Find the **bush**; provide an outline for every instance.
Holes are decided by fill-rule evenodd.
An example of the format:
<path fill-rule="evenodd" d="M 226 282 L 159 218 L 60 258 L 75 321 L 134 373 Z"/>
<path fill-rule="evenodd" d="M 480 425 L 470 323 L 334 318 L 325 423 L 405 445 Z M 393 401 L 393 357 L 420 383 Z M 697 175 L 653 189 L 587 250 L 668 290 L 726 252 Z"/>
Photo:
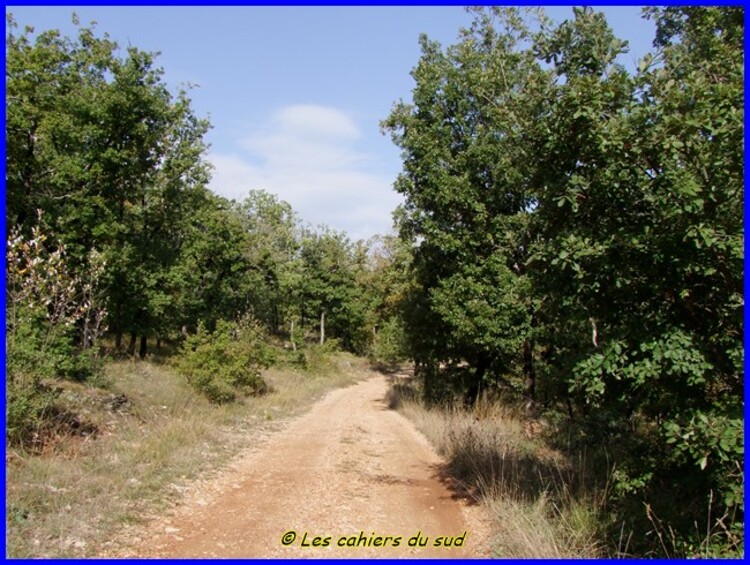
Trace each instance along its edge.
<path fill-rule="evenodd" d="M 334 355 L 341 351 L 341 340 L 334 338 L 330 338 L 325 341 L 323 345 L 315 344 L 308 344 L 302 351 L 298 358 L 298 364 L 306 371 L 310 373 L 323 373 L 332 370 L 335 366 L 334 359 Z"/>
<path fill-rule="evenodd" d="M 79 321 L 94 317 L 101 320 L 105 312 L 94 296 L 100 273 L 100 265 L 94 252 L 91 256 L 92 267 L 82 275 L 71 269 L 67 261 L 64 246 L 49 242 L 39 226 L 34 226 L 29 237 L 23 236 L 16 227 L 12 230 L 6 246 L 6 437 L 11 444 L 25 444 L 40 429 L 54 399 L 54 393 L 43 381 L 59 378 L 81 381 L 89 380 L 100 374 L 101 364 L 93 349 L 82 349 L 77 343 Z M 97 331 L 89 334 L 92 343 L 101 328 L 97 325 Z"/>
<path fill-rule="evenodd" d="M 6 382 L 6 440 L 13 445 L 24 445 L 33 439 L 35 433 L 42 428 L 46 415 L 51 407 L 56 395 L 54 391 L 44 384 L 38 376 L 19 373 L 9 373 Z"/>
<path fill-rule="evenodd" d="M 384 363 L 396 363 L 404 361 L 408 358 L 408 346 L 403 321 L 398 318 L 394 317 L 384 322 L 374 341 L 372 354 L 375 360 Z"/>
<path fill-rule="evenodd" d="M 92 350 L 81 350 L 74 346 L 73 330 L 60 332 L 43 321 L 20 317 L 10 332 L 6 333 L 6 438 L 12 444 L 20 445 L 27 443 L 42 426 L 51 406 L 55 396 L 49 386 L 44 383 L 59 378 L 81 382 L 96 382 L 96 378 L 101 375 L 102 362 Z"/>
<path fill-rule="evenodd" d="M 200 324 L 196 334 L 189 336 L 184 343 L 182 353 L 177 364 L 178 369 L 187 379 L 190 385 L 203 394 L 213 403 L 224 403 L 234 401 L 238 394 L 247 395 L 259 395 L 268 392 L 268 387 L 261 375 L 261 370 L 270 366 L 272 359 L 271 349 L 264 343 L 264 334 L 259 324 L 249 316 L 236 323 L 220 320 L 213 332 L 207 331 L 204 325 Z"/>

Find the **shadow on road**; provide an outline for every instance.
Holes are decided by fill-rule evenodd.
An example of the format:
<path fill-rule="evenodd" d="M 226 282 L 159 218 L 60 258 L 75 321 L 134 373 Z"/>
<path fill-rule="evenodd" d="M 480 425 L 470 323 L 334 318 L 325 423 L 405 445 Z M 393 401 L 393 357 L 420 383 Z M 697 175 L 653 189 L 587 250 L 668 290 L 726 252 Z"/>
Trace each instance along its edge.
<path fill-rule="evenodd" d="M 464 499 L 475 505 L 484 497 L 501 496 L 528 502 L 536 500 L 541 496 L 552 497 L 565 496 L 582 488 L 581 477 L 564 459 L 523 436 L 519 431 L 508 427 L 508 423 L 501 418 L 478 417 L 471 409 L 461 405 L 432 405 L 428 407 L 422 402 L 412 368 L 405 366 L 395 366 L 379 371 L 388 377 L 390 386 L 383 400 L 383 410 L 401 410 L 428 439 L 446 462 L 433 467 L 433 477 L 443 483 L 450 491 L 455 499 Z"/>

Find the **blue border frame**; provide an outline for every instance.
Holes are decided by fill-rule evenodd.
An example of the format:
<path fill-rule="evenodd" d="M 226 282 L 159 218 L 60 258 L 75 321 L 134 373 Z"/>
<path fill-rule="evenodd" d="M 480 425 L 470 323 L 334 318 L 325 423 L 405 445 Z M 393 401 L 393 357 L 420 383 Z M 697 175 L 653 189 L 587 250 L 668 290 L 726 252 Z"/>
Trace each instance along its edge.
<path fill-rule="evenodd" d="M 86 0 L 72 4 L 57 2 L 22 1 L 5 3 L 6 8 L 14 6 L 86 6 L 207 6 L 219 8 L 230 6 L 290 6 L 294 7 L 309 6 L 444 6 L 486 5 L 501 4 L 497 2 L 456 2 L 452 1 L 436 2 L 397 2 L 369 2 L 355 3 L 342 1 L 314 2 L 263 2 L 255 3 L 222 1 L 216 4 L 201 2 L 182 2 L 175 4 L 168 2 L 144 2 L 139 0 L 128 2 L 115 2 Z M 678 5 L 682 6 L 713 5 L 746 6 L 747 2 L 726 1 L 710 2 L 690 0 L 679 2 L 670 1 L 655 3 L 649 5 Z M 503 5 L 573 6 L 572 2 L 554 1 L 543 1 L 538 3 L 520 2 L 507 2 Z M 648 3 L 616 1 L 587 3 L 592 6 L 644 6 Z M 744 15 L 745 29 L 745 53 L 750 43 L 747 33 L 750 16 L 746 10 Z M 135 559 L 94 559 L 98 562 L 107 563 L 118 563 L 140 561 Z M 309 562 L 329 561 L 326 559 L 314 558 L 310 559 L 281 559 L 277 561 L 292 562 L 304 561 Z M 744 391 L 745 413 L 745 431 L 747 431 L 747 406 L 750 396 L 746 387 Z M 5 203 L 5 158 L 2 162 L 3 178 L 0 190 Z M 748 207 L 747 197 L 743 195 L 743 223 L 746 222 Z M 203 562 L 261 561 L 260 559 L 230 560 L 208 559 Z M 2 256 L 3 268 L 2 275 L 3 289 L 6 285 L 5 272 L 5 252 Z M 750 293 L 750 283 L 745 277 L 744 284 L 744 293 L 746 298 Z M 745 272 L 747 272 L 747 256 L 750 245 L 745 237 Z M 750 135 L 745 127 L 744 135 L 746 152 L 750 139 Z M 0 219 L 3 235 L 6 229 L 6 219 L 4 213 Z M 748 63 L 746 54 L 745 63 L 745 87 L 748 83 Z M 5 367 L 5 336 L 0 356 Z M 746 121 L 750 104 L 745 96 L 744 108 Z M 750 318 L 746 307 L 743 316 L 745 326 Z M 744 337 L 745 352 L 750 340 L 745 332 Z M 6 541 L 3 537 L 3 559 L 6 559 Z M 536 562 L 559 562 L 559 560 L 535 559 Z M 5 485 L 6 473 L 5 466 L 2 467 L 2 478 Z M 5 389 L 3 387 L 2 402 L 4 408 L 6 402 Z M 27 559 L 13 559 L 14 562 L 31 562 Z M 420 559 L 420 561 L 440 562 L 436 559 Z M 165 559 L 165 561 L 180 562 L 184 559 Z M 744 168 L 746 187 L 747 185 L 747 164 Z M 655 562 L 651 559 L 636 559 L 632 561 L 642 561 Z M 352 559 L 344 561 L 369 561 L 366 559 Z M 7 523 L 7 506 L 4 510 L 5 523 Z M 7 449 L 4 442 L 3 453 L 7 458 Z M 747 452 L 748 439 L 745 433 L 745 447 Z M 749 363 L 745 355 L 745 373 Z M 0 143 L 5 150 L 5 136 Z M 5 106 L 3 112 L 3 124 L 6 119 Z M 386 559 L 382 562 L 397 562 L 397 560 Z M 575 563 L 583 560 L 561 560 Z M 3 318 L 5 314 L 5 301 L 3 301 Z M 745 460 L 745 472 L 747 472 L 747 460 Z M 487 559 L 480 559 L 477 561 L 490 561 Z M 2 87 L 5 95 L 5 82 Z M 56 562 L 63 559 L 51 559 Z M 747 533 L 747 522 L 744 529 Z M 65 561 L 80 561 L 75 559 Z M 747 502 L 747 491 L 745 495 Z"/>

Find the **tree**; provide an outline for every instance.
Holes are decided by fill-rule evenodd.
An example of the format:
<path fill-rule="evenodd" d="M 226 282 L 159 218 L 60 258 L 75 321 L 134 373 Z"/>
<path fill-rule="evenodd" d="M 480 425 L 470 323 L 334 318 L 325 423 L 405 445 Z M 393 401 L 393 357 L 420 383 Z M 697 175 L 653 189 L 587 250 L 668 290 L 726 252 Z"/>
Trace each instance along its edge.
<path fill-rule="evenodd" d="M 395 187 L 407 198 L 399 216 L 402 237 L 413 250 L 413 281 L 402 311 L 414 358 L 424 369 L 426 391 L 451 387 L 450 373 L 437 368 L 462 360 L 473 370 L 468 392 L 475 392 L 486 375 L 523 377 L 527 396 L 537 393 L 551 412 L 565 407 L 571 424 L 582 430 L 586 442 L 611 451 L 617 463 L 612 493 L 641 539 L 647 540 L 643 504 L 667 517 L 684 552 L 696 543 L 693 524 L 718 532 L 720 552 L 742 551 L 743 489 L 743 237 L 742 233 L 743 17 L 740 9 L 691 7 L 647 10 L 657 23 L 656 52 L 641 60 L 637 74 L 628 73 L 616 60 L 628 47 L 614 36 L 603 15 L 589 8 L 575 8 L 571 19 L 554 26 L 542 17 L 532 34 L 517 10 L 481 9 L 470 29 L 462 32 L 459 43 L 445 50 L 423 37 L 412 104 L 398 103 L 383 125 L 403 152 L 403 171 Z M 679 515 L 674 512 L 674 500 L 688 500 Z"/>
<path fill-rule="evenodd" d="M 369 355 L 379 362 L 391 363 L 404 361 L 410 357 L 410 348 L 403 322 L 402 309 L 406 303 L 409 290 L 413 280 L 410 276 L 411 253 L 409 248 L 395 235 L 375 235 L 365 243 L 360 241 L 360 252 L 362 259 L 358 261 L 357 280 L 368 303 L 366 308 L 367 318 L 365 324 L 372 334 Z"/>
<path fill-rule="evenodd" d="M 530 181 L 534 169 L 526 138 L 546 111 L 543 101 L 552 84 L 548 72 L 542 69 L 531 50 L 520 48 L 531 37 L 519 9 L 478 10 L 471 29 L 462 30 L 459 43 L 443 51 L 439 44 L 421 37 L 422 57 L 412 74 L 416 82 L 412 104 L 398 103 L 382 125 L 402 151 L 405 166 L 395 188 L 407 198 L 400 216 L 401 234 L 414 245 L 413 271 L 420 289 L 411 304 L 408 323 L 418 362 L 435 367 L 438 363 L 465 362 L 473 369 L 468 392 L 474 397 L 490 372 L 495 377 L 511 374 L 514 366 L 521 362 L 523 345 L 530 341 L 534 307 L 527 290 L 528 284 L 525 267 L 529 251 L 525 226 L 536 199 Z"/>
<path fill-rule="evenodd" d="M 734 8 L 670 8 L 648 11 L 657 22 L 656 54 L 645 57 L 636 76 L 630 76 L 613 62 L 622 45 L 613 38 L 601 15 L 584 9 L 541 42 L 541 51 L 562 79 L 551 103 L 550 130 L 539 143 L 539 207 L 534 219 L 542 242 L 535 261 L 537 289 L 546 296 L 546 316 L 567 340 L 552 335 L 547 346 L 555 353 L 555 375 L 575 396 L 580 410 L 628 443 L 637 440 L 639 456 L 631 444 L 633 458 L 622 465 L 621 483 L 646 498 L 667 488 L 705 494 L 684 510 L 683 532 L 705 510 L 710 491 L 721 492 L 724 499 L 714 511 L 742 516 L 742 335 L 742 219 L 738 204 L 742 195 L 742 13 Z M 675 473 L 684 478 L 673 487 Z"/>
<path fill-rule="evenodd" d="M 71 262 L 85 265 L 90 248 L 99 249 L 108 261 L 103 278 L 108 283 L 109 324 L 118 338 L 127 330 L 142 337 L 141 353 L 145 353 L 146 337 L 155 333 L 171 299 L 162 291 L 165 273 L 179 253 L 180 223 L 192 213 L 196 194 L 204 190 L 209 173 L 202 157 L 205 147 L 202 140 L 209 123 L 194 116 L 184 91 L 173 97 L 162 80 L 163 71 L 154 66 L 154 55 L 130 47 L 124 57 L 119 54 L 118 46 L 107 37 L 96 37 L 92 28 L 80 27 L 77 39 L 64 38 L 57 30 L 40 33 L 32 40 L 33 29 L 27 28 L 19 35 L 11 16 L 6 37 L 6 111 L 7 225 L 19 225 L 27 234 L 37 209 L 44 209 L 48 229 L 65 244 Z"/>
<path fill-rule="evenodd" d="M 171 317 L 177 324 L 172 331 L 195 332 L 201 323 L 209 333 L 214 330 L 219 320 L 237 320 L 251 310 L 254 290 L 251 274 L 253 266 L 247 258 L 248 238 L 243 219 L 232 203 L 221 197 L 206 192 L 203 202 L 185 222 L 179 257 L 166 274 L 167 280 L 165 289 L 173 298 L 173 313 Z"/>
<path fill-rule="evenodd" d="M 299 221 L 290 204 L 265 191 L 259 190 L 251 190 L 247 198 L 238 206 L 237 211 L 242 216 L 244 227 L 248 236 L 245 258 L 251 266 L 251 275 L 254 281 L 252 295 L 252 308 L 257 318 L 263 321 L 270 331 L 276 333 L 283 325 L 294 301 L 294 292 L 289 288 L 295 286 L 293 280 L 298 258 L 299 244 Z"/>
<path fill-rule="evenodd" d="M 344 348 L 353 351 L 364 352 L 368 343 L 369 333 L 366 326 L 367 316 L 367 302 L 363 295 L 363 289 L 357 280 L 357 260 L 355 249 L 345 235 L 321 225 L 317 230 L 307 228 L 302 231 L 299 243 L 299 258 L 295 265 L 297 272 L 288 278 L 289 286 L 302 327 L 315 327 L 320 336 L 325 330 L 325 335 L 339 339 Z"/>

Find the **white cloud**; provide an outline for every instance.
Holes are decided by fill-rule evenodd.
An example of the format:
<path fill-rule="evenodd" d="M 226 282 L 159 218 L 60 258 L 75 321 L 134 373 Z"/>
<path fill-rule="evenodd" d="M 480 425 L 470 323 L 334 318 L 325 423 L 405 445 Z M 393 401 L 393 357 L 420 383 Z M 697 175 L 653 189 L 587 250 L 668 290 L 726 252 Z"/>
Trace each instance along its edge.
<path fill-rule="evenodd" d="M 361 132 L 352 119 L 342 112 L 334 108 L 309 104 L 307 105 L 294 105 L 283 108 L 276 115 L 274 120 L 281 129 L 298 135 L 305 134 L 314 137 L 326 137 L 352 139 L 360 138 Z"/>
<path fill-rule="evenodd" d="M 312 224 L 323 224 L 348 233 L 353 240 L 389 231 L 391 227 L 391 213 L 401 198 L 392 190 L 393 174 L 372 170 L 373 158 L 356 150 L 355 143 L 363 135 L 353 120 L 336 108 L 311 105 L 295 105 L 280 109 L 265 124 L 260 124 L 247 136 L 238 141 L 238 151 L 233 154 L 212 153 L 208 157 L 215 167 L 211 189 L 226 197 L 242 200 L 250 189 L 264 189 L 289 202 L 303 220 Z"/>

